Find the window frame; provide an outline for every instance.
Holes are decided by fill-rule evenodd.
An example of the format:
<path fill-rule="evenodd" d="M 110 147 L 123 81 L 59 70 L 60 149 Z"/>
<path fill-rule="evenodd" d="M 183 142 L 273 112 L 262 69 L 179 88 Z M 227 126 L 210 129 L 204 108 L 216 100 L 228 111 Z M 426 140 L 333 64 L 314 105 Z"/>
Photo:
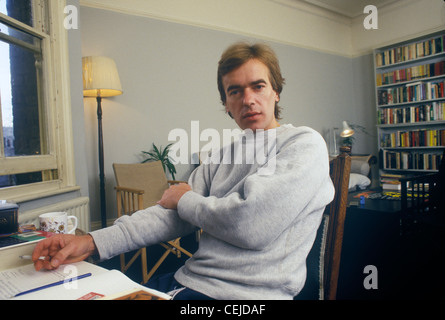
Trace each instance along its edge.
<path fill-rule="evenodd" d="M 44 122 L 47 132 L 48 152 L 42 155 L 13 157 L 5 157 L 0 154 L 0 173 L 6 175 L 19 173 L 57 169 L 58 179 L 22 185 L 0 188 L 0 199 L 18 202 L 31 200 L 81 189 L 76 184 L 74 158 L 69 70 L 68 36 L 64 24 L 66 0 L 33 0 L 34 19 L 39 21 L 33 25 L 44 26 L 41 22 L 44 18 L 48 20 L 49 30 L 33 28 L 10 17 L 0 13 L 0 18 L 3 22 L 32 34 L 41 39 L 42 43 L 42 68 L 44 92 L 42 111 L 41 116 L 46 117 Z"/>

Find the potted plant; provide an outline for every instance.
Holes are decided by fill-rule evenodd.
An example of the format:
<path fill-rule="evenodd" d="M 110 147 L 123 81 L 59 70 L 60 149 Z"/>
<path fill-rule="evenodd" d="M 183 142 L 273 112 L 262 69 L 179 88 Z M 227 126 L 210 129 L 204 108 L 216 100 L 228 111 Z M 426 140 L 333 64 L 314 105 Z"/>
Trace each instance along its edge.
<path fill-rule="evenodd" d="M 175 180 L 175 178 L 176 170 L 174 165 L 171 161 L 168 155 L 170 150 L 169 150 L 171 146 L 173 143 L 169 144 L 163 149 L 161 145 L 159 148 L 153 143 L 152 144 L 152 150 L 150 151 L 142 151 L 142 153 L 146 155 L 147 158 L 141 162 L 143 163 L 151 161 L 161 161 L 164 171 L 165 173 L 167 168 L 171 175 L 173 180 Z"/>

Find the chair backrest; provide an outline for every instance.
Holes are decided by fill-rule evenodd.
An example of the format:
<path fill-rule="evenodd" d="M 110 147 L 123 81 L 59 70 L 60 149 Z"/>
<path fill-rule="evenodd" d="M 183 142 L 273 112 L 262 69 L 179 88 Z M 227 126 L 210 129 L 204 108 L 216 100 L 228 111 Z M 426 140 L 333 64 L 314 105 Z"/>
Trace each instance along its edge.
<path fill-rule="evenodd" d="M 350 174 L 351 162 L 350 156 L 346 154 L 340 154 L 337 158 L 333 159 L 330 164 L 330 173 L 335 189 L 335 195 L 333 200 L 325 210 L 329 217 L 329 221 L 326 238 L 326 245 L 324 255 L 324 298 L 330 300 L 335 299 L 336 297 L 338 279 L 340 267 L 340 262 L 342 245 L 348 197 L 348 190 Z"/>
<path fill-rule="evenodd" d="M 410 236 L 420 232 L 428 232 L 422 228 L 426 224 L 418 222 L 428 222 L 429 225 L 434 225 L 438 223 L 444 224 L 445 216 L 445 149 L 444 149 L 439 168 L 438 173 L 431 173 L 402 177 L 400 178 L 401 186 L 401 229 L 400 231 L 402 236 Z"/>
<path fill-rule="evenodd" d="M 169 187 L 168 182 L 160 161 L 154 161 L 156 162 L 151 162 L 131 164 L 113 164 L 113 168 L 115 175 L 117 186 L 140 190 L 144 191 L 143 200 L 143 208 L 155 205 L 158 200 L 162 197 L 164 191 Z"/>
<path fill-rule="evenodd" d="M 343 235 L 346 213 L 351 162 L 350 156 L 345 153 L 343 153 L 330 161 L 330 176 L 335 188 L 335 193 L 333 201 L 326 208 L 312 248 L 306 261 L 307 269 L 307 279 L 304 287 L 295 300 L 327 299 L 332 300 L 336 298 L 337 286 L 340 267 L 340 263 Z"/>

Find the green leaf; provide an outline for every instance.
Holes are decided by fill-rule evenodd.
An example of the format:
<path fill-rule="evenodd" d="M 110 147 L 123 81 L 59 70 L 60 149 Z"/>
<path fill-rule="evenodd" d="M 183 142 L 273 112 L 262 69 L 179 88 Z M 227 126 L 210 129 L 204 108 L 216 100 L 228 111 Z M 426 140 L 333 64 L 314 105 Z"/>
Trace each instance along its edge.
<path fill-rule="evenodd" d="M 172 143 L 168 144 L 164 149 L 161 145 L 159 148 L 153 143 L 152 144 L 152 150 L 150 151 L 141 151 L 145 156 L 146 154 L 146 159 L 141 162 L 143 163 L 151 161 L 161 161 L 161 162 L 164 172 L 168 169 L 171 175 L 173 180 L 175 180 L 175 175 L 176 171 L 175 167 L 171 161 L 171 160 L 169 156 L 170 147 L 174 144 Z"/>

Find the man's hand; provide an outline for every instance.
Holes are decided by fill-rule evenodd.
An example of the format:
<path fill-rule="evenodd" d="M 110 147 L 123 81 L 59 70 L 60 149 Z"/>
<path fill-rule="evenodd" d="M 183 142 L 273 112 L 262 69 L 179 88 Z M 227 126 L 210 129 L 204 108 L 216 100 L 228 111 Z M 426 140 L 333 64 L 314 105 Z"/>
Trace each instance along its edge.
<path fill-rule="evenodd" d="M 82 261 L 97 251 L 92 236 L 88 235 L 80 236 L 65 234 L 58 234 L 37 243 L 32 255 L 32 260 L 37 271 L 43 268 L 49 270 L 55 269 L 59 267 L 59 265 Z M 40 256 L 46 256 L 45 260 L 39 260 Z"/>
<path fill-rule="evenodd" d="M 177 206 L 180 199 L 185 193 L 192 190 L 192 189 L 189 184 L 184 183 L 180 183 L 180 184 L 173 185 L 168 188 L 164 193 L 161 199 L 157 203 L 167 209 L 177 209 Z"/>

